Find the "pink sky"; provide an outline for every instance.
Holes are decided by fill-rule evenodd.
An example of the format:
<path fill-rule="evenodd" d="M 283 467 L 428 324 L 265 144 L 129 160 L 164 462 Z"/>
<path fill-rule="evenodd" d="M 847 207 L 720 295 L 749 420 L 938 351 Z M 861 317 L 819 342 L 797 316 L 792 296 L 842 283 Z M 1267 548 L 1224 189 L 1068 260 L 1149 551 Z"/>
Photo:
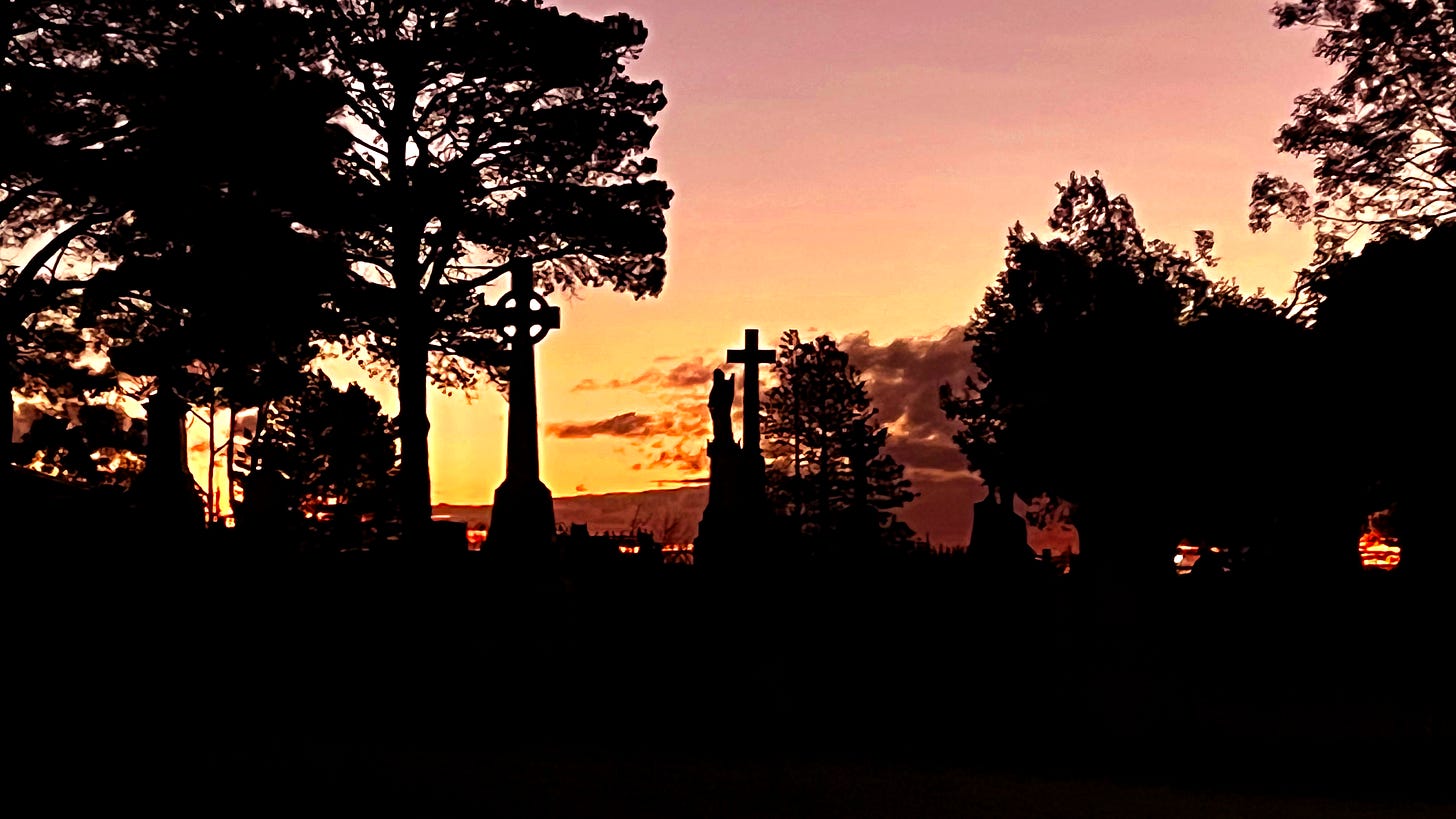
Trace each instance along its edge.
<path fill-rule="evenodd" d="M 595 17 L 624 10 L 643 20 L 651 33 L 632 76 L 663 81 L 669 102 L 652 152 L 676 194 L 669 215 L 669 274 L 663 297 L 642 302 L 601 290 L 562 300 L 562 327 L 538 347 L 542 424 L 588 424 L 628 413 L 662 419 L 684 402 L 702 404 L 707 394 L 648 380 L 631 389 L 572 389 L 585 381 L 626 381 L 700 357 L 710 370 L 750 325 L 770 344 L 785 328 L 868 335 L 863 344 L 882 348 L 896 339 L 939 339 L 969 316 L 1000 269 L 1006 229 L 1018 220 L 1037 231 L 1055 200 L 1054 184 L 1071 172 L 1101 172 L 1111 190 L 1128 194 L 1147 233 L 1189 247 L 1194 229 L 1215 230 L 1221 274 L 1281 296 L 1310 254 L 1310 236 L 1285 225 L 1255 236 L 1245 228 L 1250 181 L 1261 170 L 1307 179 L 1311 162 L 1277 155 L 1272 140 L 1298 94 L 1328 82 L 1334 70 L 1312 55 L 1313 33 L 1275 29 L 1267 0 L 1023 2 L 807 2 L 652 0 L 609 2 L 581 0 L 560 7 Z M 432 466 L 436 502 L 488 503 L 503 474 L 503 399 L 487 390 L 476 399 L 433 397 Z M 675 466 L 645 467 L 657 453 L 702 447 L 679 427 L 679 436 L 543 438 L 543 478 L 557 495 L 645 489 L 692 474 Z"/>

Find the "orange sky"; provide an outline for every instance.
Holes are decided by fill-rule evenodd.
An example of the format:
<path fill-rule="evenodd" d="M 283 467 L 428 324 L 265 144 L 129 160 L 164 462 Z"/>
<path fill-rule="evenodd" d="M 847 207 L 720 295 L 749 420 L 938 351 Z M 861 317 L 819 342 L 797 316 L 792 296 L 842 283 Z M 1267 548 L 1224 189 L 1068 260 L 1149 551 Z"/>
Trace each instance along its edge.
<path fill-rule="evenodd" d="M 1250 181 L 1261 170 L 1307 179 L 1311 162 L 1277 155 L 1272 140 L 1297 94 L 1327 83 L 1334 70 L 1311 55 L 1313 33 L 1274 29 L 1268 0 L 1113 0 L 993 2 L 790 1 L 585 0 L 561 6 L 593 17 L 624 10 L 644 20 L 651 34 L 632 75 L 663 80 L 669 102 L 652 150 L 676 195 L 668 215 L 669 274 L 662 298 L 640 301 L 601 290 L 553 300 L 563 308 L 562 327 L 538 347 L 543 478 L 557 495 L 638 490 L 697 475 L 690 462 L 703 443 L 701 431 L 673 408 L 699 408 L 706 399 L 706 374 L 752 325 L 769 344 L 787 327 L 852 335 L 874 361 L 917 360 L 915 350 L 934 348 L 947 363 L 958 359 L 947 329 L 964 323 L 1001 267 L 1006 229 L 1016 220 L 1039 230 L 1067 173 L 1100 170 L 1111 191 L 1128 194 L 1148 235 L 1191 247 L 1193 229 L 1215 230 L 1221 275 L 1282 295 L 1310 253 L 1310 234 L 1284 225 L 1255 236 L 1245 228 Z M 489 389 L 472 401 L 433 395 L 431 461 L 435 502 L 488 503 L 503 474 L 504 400 Z M 947 367 L 896 386 L 905 402 L 961 375 Z M 373 388 L 391 412 L 395 402 L 388 388 Z M 908 409 L 895 431 L 917 429 Z"/>

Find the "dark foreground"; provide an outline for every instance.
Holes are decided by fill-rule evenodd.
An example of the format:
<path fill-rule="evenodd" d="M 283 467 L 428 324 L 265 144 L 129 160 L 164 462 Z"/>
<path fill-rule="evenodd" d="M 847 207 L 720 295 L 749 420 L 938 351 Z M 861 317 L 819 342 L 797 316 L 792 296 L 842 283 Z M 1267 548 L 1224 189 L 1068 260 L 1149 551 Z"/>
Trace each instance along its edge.
<path fill-rule="evenodd" d="M 15 713 L 25 760 L 19 779 L 39 789 L 54 814 L 137 809 L 153 816 L 958 816 L 1435 816 L 1455 810 L 1449 754 L 1454 734 L 1447 662 L 1451 622 L 1444 588 L 1376 574 L 1315 588 L 1192 577 L 1135 587 L 1051 578 L 990 582 L 942 565 L 832 575 L 717 577 L 681 566 L 522 578 L 470 555 L 420 562 L 360 554 L 285 560 L 76 561 L 11 573 L 22 622 Z"/>

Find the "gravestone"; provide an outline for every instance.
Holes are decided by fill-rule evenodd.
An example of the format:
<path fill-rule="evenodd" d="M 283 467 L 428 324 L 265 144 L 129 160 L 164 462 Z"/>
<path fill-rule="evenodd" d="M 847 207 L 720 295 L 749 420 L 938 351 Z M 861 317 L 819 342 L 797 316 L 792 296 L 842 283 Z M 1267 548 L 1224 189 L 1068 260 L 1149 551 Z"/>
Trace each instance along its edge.
<path fill-rule="evenodd" d="M 731 417 L 735 379 L 716 369 L 709 397 L 713 436 L 708 445 L 710 464 L 709 497 L 694 545 L 694 564 L 708 567 L 751 563 L 768 533 L 769 518 L 764 488 L 765 464 L 760 447 L 759 408 L 759 365 L 774 362 L 774 350 L 758 348 L 758 329 L 746 329 L 744 348 L 727 351 L 727 362 L 744 364 L 743 441 L 741 446 L 734 441 Z"/>
<path fill-rule="evenodd" d="M 554 545 L 555 525 L 552 494 L 539 477 L 539 451 L 534 348 L 549 330 L 560 327 L 560 311 L 535 292 L 532 272 L 528 269 L 513 270 L 510 291 L 494 305 L 478 309 L 486 325 L 506 335 L 509 391 L 506 476 L 496 491 L 484 550 L 497 556 L 515 559 L 546 559 Z"/>
<path fill-rule="evenodd" d="M 776 356 L 772 349 L 759 349 L 758 344 L 759 330 L 746 328 L 744 348 L 727 350 L 727 362 L 744 364 L 744 387 L 743 410 L 744 423 L 743 452 L 750 458 L 762 463 L 760 443 L 760 419 L 759 415 L 760 397 L 759 364 L 772 364 Z"/>
<path fill-rule="evenodd" d="M 973 527 L 966 557 L 989 571 L 1004 572 L 1026 570 L 1035 567 L 1036 554 L 1028 543 L 1026 519 L 1015 513 L 1011 492 L 991 487 L 986 497 L 974 506 Z"/>
<path fill-rule="evenodd" d="M 189 467 L 186 422 L 189 404 L 177 390 L 187 379 L 181 360 L 189 348 L 185 331 L 176 330 L 145 341 L 138 341 L 109 351 L 109 358 L 116 369 L 134 376 L 147 375 L 155 377 L 150 394 L 143 402 L 145 410 L 145 464 L 126 492 L 127 500 L 147 522 L 148 536 L 160 542 L 182 544 L 205 529 L 206 501 Z"/>

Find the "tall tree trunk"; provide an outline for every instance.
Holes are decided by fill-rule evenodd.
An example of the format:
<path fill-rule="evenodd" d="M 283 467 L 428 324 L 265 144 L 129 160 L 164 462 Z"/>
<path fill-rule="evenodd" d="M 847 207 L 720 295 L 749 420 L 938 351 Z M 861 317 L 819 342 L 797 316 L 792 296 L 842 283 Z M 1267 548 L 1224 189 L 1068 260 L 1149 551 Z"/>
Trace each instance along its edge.
<path fill-rule="evenodd" d="M 3 440 L 4 450 L 3 460 L 0 460 L 0 468 L 9 469 L 16 448 L 12 444 L 15 434 L 14 418 L 15 406 L 12 390 L 20 385 L 19 363 L 16 359 L 16 351 L 7 338 L 0 336 L 0 369 L 3 373 L 3 387 L 7 408 L 4 414 Z"/>
<path fill-rule="evenodd" d="M 229 411 L 226 446 L 225 463 L 225 491 L 229 499 L 229 515 L 233 522 L 236 526 L 236 515 L 233 506 L 235 499 L 235 464 L 236 448 L 235 443 L 237 424 L 237 412 L 236 407 L 230 406 Z"/>
<path fill-rule="evenodd" d="M 429 424 L 426 406 L 427 384 L 427 337 L 418 321 L 401 322 L 400 336 L 397 341 L 399 406 L 398 425 L 401 444 L 399 479 L 400 511 L 406 543 L 412 546 L 421 543 L 426 534 L 432 513 L 428 445 Z"/>
<path fill-rule="evenodd" d="M 428 421 L 426 403 L 428 373 L 429 305 L 420 257 L 425 219 L 414 209 L 410 162 L 407 149 L 413 128 L 413 105 L 418 96 L 418 71 L 407 59 L 389 64 L 388 72 L 396 93 L 394 103 L 387 115 L 386 141 L 389 158 L 388 186 L 391 193 L 392 212 L 390 231 L 394 285 L 401 299 L 396 352 L 399 404 L 398 426 L 400 438 L 399 505 L 405 546 L 416 551 L 424 546 L 432 513 L 428 453 Z M 394 39 L 392 29 L 386 39 Z"/>
<path fill-rule="evenodd" d="M 215 439 L 216 427 L 216 411 L 217 403 L 215 399 L 209 403 L 207 423 L 208 442 L 207 449 L 208 459 L 206 467 L 207 501 L 205 523 L 211 525 L 217 522 L 219 506 L 216 490 L 215 469 L 215 460 L 217 452 Z"/>

